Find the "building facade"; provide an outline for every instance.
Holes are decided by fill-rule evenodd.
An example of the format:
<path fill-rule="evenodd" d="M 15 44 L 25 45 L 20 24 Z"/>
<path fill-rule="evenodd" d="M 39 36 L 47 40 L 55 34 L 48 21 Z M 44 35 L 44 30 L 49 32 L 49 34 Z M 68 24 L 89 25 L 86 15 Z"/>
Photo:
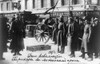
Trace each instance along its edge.
<path fill-rule="evenodd" d="M 18 12 L 19 10 L 13 6 L 16 6 L 17 4 L 16 5 L 14 4 L 19 2 L 17 1 L 20 1 L 20 11 L 30 11 L 34 14 L 44 13 L 44 12 L 53 6 L 57 5 L 56 6 L 54 10 L 52 10 L 48 11 L 55 14 L 53 15 L 60 15 L 64 14 L 67 15 L 68 13 L 66 12 L 73 11 L 75 12 L 72 14 L 78 15 L 82 13 L 83 12 L 76 12 L 79 11 L 94 11 L 95 10 L 100 11 L 100 0 L 0 0 L 0 13 L 7 13 Z"/>

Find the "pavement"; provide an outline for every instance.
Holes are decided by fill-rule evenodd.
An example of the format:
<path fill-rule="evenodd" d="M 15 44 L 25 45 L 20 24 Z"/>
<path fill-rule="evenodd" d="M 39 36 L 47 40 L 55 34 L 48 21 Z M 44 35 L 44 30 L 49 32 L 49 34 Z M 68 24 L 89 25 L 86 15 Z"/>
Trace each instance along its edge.
<path fill-rule="evenodd" d="M 0 60 L 0 64 L 57 64 L 55 63 L 60 64 L 100 64 L 100 59 L 94 59 L 93 61 L 89 61 L 81 58 L 82 57 L 78 57 L 82 54 L 81 53 L 80 51 L 76 51 L 75 54 L 76 57 L 75 58 L 71 58 L 69 57 L 70 51 L 70 39 L 69 37 L 68 44 L 65 48 L 65 53 L 64 54 L 58 53 L 57 52 L 57 45 L 53 44 L 55 43 L 51 41 L 53 40 L 49 40 L 47 44 L 46 42 L 46 44 L 41 42 L 39 43 L 34 39 L 36 38 L 28 38 L 28 37 L 24 39 L 25 49 L 22 51 L 21 52 L 22 55 L 20 56 L 16 55 L 18 56 L 13 56 L 13 53 L 10 52 L 12 51 L 8 49 L 8 52 L 4 53 L 3 58 L 4 56 L 5 60 Z M 49 50 L 33 51 L 35 52 L 29 51 L 27 50 L 27 46 L 35 46 L 36 45 L 50 45 L 51 47 L 51 49 Z M 6 44 L 9 46 L 10 44 L 11 43 Z"/>

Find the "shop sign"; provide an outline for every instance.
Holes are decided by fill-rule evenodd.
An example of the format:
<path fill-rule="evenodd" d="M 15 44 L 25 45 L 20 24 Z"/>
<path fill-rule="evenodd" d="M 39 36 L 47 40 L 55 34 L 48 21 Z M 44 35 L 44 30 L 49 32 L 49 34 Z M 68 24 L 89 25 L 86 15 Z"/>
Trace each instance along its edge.
<path fill-rule="evenodd" d="M 74 13 L 73 11 L 73 16 L 77 16 L 84 15 L 83 11 L 75 11 Z"/>
<path fill-rule="evenodd" d="M 69 12 L 56 12 L 50 15 L 55 16 L 59 16 L 64 15 L 65 16 L 69 16 Z M 79 12 L 80 11 L 74 11 L 72 12 L 73 16 L 78 16 L 83 15 L 83 11 Z"/>

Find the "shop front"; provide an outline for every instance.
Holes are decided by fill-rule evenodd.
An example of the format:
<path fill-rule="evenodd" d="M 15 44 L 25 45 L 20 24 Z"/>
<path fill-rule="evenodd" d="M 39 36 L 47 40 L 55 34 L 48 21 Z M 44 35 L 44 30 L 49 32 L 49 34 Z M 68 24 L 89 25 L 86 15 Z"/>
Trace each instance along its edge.
<path fill-rule="evenodd" d="M 100 11 L 98 10 L 99 11 L 95 11 L 91 10 L 93 11 L 89 11 L 83 10 L 85 11 L 72 11 L 72 13 L 73 17 L 77 17 L 82 18 L 83 16 L 87 16 L 87 15 L 91 17 L 92 19 L 92 17 L 96 17 L 96 18 L 100 19 Z M 52 15 L 50 16 L 54 17 L 58 17 L 62 15 L 64 16 L 64 21 L 67 21 L 69 14 L 69 12 L 55 12 L 50 14 Z"/>

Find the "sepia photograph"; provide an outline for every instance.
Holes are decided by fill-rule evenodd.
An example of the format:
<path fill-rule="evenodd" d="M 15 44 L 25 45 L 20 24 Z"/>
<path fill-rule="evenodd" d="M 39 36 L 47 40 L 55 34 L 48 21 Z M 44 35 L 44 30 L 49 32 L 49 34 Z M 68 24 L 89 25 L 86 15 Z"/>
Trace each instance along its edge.
<path fill-rule="evenodd" d="M 0 64 L 100 64 L 100 0 L 0 0 Z"/>

